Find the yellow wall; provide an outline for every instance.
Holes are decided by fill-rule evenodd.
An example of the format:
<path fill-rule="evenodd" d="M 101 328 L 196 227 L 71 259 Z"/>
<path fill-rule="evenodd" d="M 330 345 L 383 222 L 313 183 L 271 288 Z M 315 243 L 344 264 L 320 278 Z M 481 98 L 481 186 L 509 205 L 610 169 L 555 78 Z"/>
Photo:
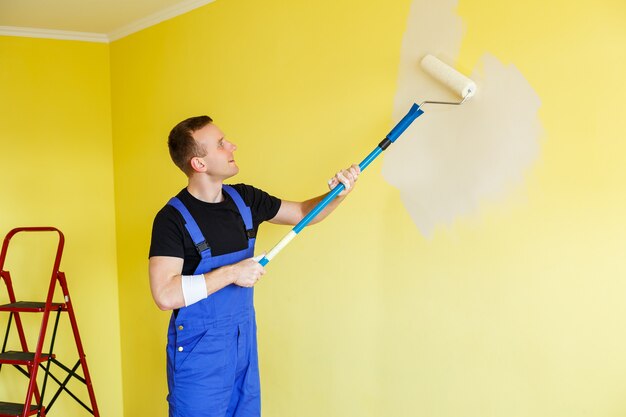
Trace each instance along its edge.
<path fill-rule="evenodd" d="M 271 263 L 257 293 L 264 416 L 466 416 L 523 417 L 622 416 L 626 411 L 626 358 L 623 248 L 626 235 L 626 167 L 622 162 L 626 125 L 619 100 L 626 95 L 621 79 L 626 69 L 626 7 L 623 2 L 606 0 L 592 4 L 462 0 L 457 8 L 466 28 L 459 65 L 470 69 L 485 51 L 520 69 L 541 99 L 540 117 L 544 129 L 539 160 L 526 174 L 524 183 L 497 201 L 483 202 L 478 213 L 436 230 L 430 239 L 420 235 L 396 191 L 382 179 L 380 162 L 373 163 L 345 204 L 325 222 L 305 232 Z M 164 346 L 168 314 L 158 311 L 150 297 L 147 276 L 147 255 L 152 218 L 157 211 L 186 181 L 168 158 L 165 135 L 174 124 L 190 115 L 209 114 L 236 144 L 241 173 L 234 180 L 252 183 L 282 198 L 299 199 L 323 192 L 326 179 L 340 167 L 360 160 L 390 130 L 401 42 L 411 1 L 397 0 L 380 5 L 355 0 L 302 2 L 228 0 L 217 2 L 107 45 L 0 37 L 0 125 L 3 172 L 21 173 L 2 177 L 2 224 L 5 231 L 17 224 L 53 223 L 65 231 L 69 241 L 64 266 L 70 280 L 103 415 L 122 415 L 131 416 L 166 416 Z M 257 248 L 268 249 L 289 229 L 264 225 Z M 86 214 L 96 212 L 97 224 Z"/>
<path fill-rule="evenodd" d="M 470 69 L 484 51 L 520 68 L 542 100 L 541 119 L 545 132 L 539 161 L 526 174 L 525 182 L 499 201 L 483 202 L 479 213 L 457 221 L 453 227 L 437 229 L 430 240 L 420 235 L 401 203 L 397 192 L 382 180 L 378 162 L 362 177 L 358 189 L 330 220 L 305 232 L 268 267 L 269 273 L 257 288 L 264 413 L 269 416 L 616 416 L 625 413 L 626 372 L 623 295 L 626 291 L 623 251 L 626 226 L 624 187 L 626 168 L 620 162 L 626 148 L 622 139 L 626 130 L 618 101 L 623 95 L 625 6 L 619 2 L 587 4 L 503 1 L 499 3 L 465 0 L 457 8 L 466 28 L 459 64 Z M 150 298 L 145 272 L 151 222 L 155 212 L 186 183 L 167 156 L 166 134 L 176 122 L 191 115 L 210 114 L 237 145 L 241 172 L 236 181 L 251 182 L 283 198 L 297 199 L 323 192 L 325 180 L 338 168 L 363 157 L 390 128 L 400 48 L 410 4 L 408 0 L 373 5 L 360 1 L 302 3 L 273 1 L 220 1 L 111 44 L 114 153 L 126 415 L 137 415 L 148 400 L 144 414 L 165 415 L 164 345 L 167 314 L 158 311 Z M 264 226 L 258 248 L 267 249 L 287 231 L 284 227 Z"/>
<path fill-rule="evenodd" d="M 116 265 L 111 136 L 109 49 L 107 45 L 78 42 L 6 37 L 0 37 L 0 191 L 0 233 L 4 236 L 10 229 L 20 226 L 54 226 L 65 232 L 66 246 L 61 268 L 66 276 L 102 416 L 120 416 L 122 411 L 121 362 L 120 356 L 118 289 Z M 22 300 L 44 300 L 51 269 L 50 249 L 56 242 L 49 236 L 18 236 L 12 240 L 8 269 L 12 271 L 18 298 Z M 0 378 L 0 399 L 21 402 L 25 397 L 28 380 L 6 365 Z M 55 345 L 59 360 L 72 366 L 77 358 L 66 316 L 61 322 L 60 337 Z M 52 415 L 82 415 L 81 409 L 66 395 L 53 406 Z M 23 317 L 36 337 L 37 332 L 34 314 Z M 71 388 L 85 400 L 86 389 L 73 382 Z M 0 300 L 6 303 L 5 286 L 1 285 Z M 51 382 L 47 398 L 51 398 L 55 384 Z M 30 337 L 30 347 L 34 348 L 36 338 Z M 7 316 L 5 312 L 0 323 L 6 323 Z M 16 343 L 9 348 L 19 348 Z"/>
<path fill-rule="evenodd" d="M 488 407 L 492 415 L 595 416 L 623 416 L 626 412 L 626 364 L 623 353 L 626 349 L 624 293 L 626 289 L 624 251 L 626 239 L 626 167 L 624 163 L 626 122 L 621 115 L 626 87 L 620 80 L 626 69 L 626 2 L 605 0 L 591 4 L 562 1 L 521 3 L 474 1 L 460 1 L 459 12 L 467 27 L 460 58 L 469 66 L 486 50 L 508 63 L 514 63 L 527 78 L 541 98 L 540 118 L 545 130 L 540 159 L 526 178 L 526 187 L 507 202 L 486 209 L 480 221 L 468 225 L 466 235 L 479 238 L 469 247 L 486 255 L 481 268 L 465 276 L 481 278 L 475 289 L 480 313 L 469 328 L 482 339 L 473 344 L 473 370 L 483 386 L 468 391 Z M 465 302 L 460 307 L 474 315 L 477 311 Z"/>

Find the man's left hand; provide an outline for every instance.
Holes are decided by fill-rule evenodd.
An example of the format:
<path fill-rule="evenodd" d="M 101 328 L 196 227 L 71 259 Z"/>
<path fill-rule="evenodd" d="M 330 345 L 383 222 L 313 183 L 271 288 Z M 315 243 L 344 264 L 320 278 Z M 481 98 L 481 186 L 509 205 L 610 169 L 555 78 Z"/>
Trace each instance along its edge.
<path fill-rule="evenodd" d="M 360 173 L 360 168 L 357 164 L 353 164 L 348 168 L 340 171 L 332 178 L 328 182 L 329 187 L 332 191 L 339 183 L 343 184 L 345 188 L 338 196 L 342 197 L 346 195 L 353 190 L 356 182 Z"/>

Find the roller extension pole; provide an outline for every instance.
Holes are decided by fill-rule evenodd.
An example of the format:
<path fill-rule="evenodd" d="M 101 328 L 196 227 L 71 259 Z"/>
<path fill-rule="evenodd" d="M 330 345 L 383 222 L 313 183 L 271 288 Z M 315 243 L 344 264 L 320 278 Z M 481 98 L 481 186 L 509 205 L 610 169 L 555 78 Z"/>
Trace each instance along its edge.
<path fill-rule="evenodd" d="M 294 238 L 333 200 L 345 189 L 344 183 L 340 183 L 321 201 L 282 239 L 258 262 L 264 267 Z M 365 170 L 370 164 L 375 159 L 385 150 L 410 126 L 413 121 L 423 113 L 417 104 L 413 104 L 410 110 L 404 117 L 363 161 L 359 165 L 361 172 Z"/>
<path fill-rule="evenodd" d="M 475 94 L 476 86 L 473 81 L 463 75 L 431 55 L 427 55 L 421 62 L 423 69 L 434 78 L 462 97 L 460 102 L 423 101 L 420 105 L 413 104 L 409 111 L 378 145 L 359 165 L 362 172 L 407 129 L 416 118 L 423 114 L 421 107 L 426 104 L 446 104 L 457 105 L 461 104 Z M 286 235 L 263 257 L 258 261 L 262 266 L 266 265 L 306 227 L 322 210 L 344 190 L 345 186 L 341 182 L 321 201 Z"/>

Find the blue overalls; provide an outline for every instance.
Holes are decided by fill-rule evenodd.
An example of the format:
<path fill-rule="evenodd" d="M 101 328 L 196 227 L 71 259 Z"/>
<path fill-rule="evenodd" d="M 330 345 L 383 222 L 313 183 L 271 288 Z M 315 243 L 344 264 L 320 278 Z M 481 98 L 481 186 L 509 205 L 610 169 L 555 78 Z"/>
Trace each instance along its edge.
<path fill-rule="evenodd" d="M 253 303 L 253 288 L 245 288 L 232 284 L 212 294 L 202 301 L 180 309 L 172 315 L 168 330 L 167 361 L 169 417 L 260 417 L 260 387 L 257 350 L 255 313 Z M 167 203 L 174 207 L 184 216 L 185 226 L 201 255 L 201 260 L 193 275 L 200 274 L 253 257 L 255 241 L 251 211 L 236 190 L 224 184 L 223 189 L 234 201 L 245 224 L 248 236 L 248 247 L 240 251 L 217 256 L 213 256 L 197 224 L 187 209 L 178 198 L 174 197 Z"/>

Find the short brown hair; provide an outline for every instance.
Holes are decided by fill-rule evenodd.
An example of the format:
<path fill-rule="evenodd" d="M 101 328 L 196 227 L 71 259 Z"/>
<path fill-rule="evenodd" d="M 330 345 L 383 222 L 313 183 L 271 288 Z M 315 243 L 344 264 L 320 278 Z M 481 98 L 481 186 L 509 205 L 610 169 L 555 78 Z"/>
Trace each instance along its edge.
<path fill-rule="evenodd" d="M 193 157 L 202 157 L 206 155 L 206 150 L 196 142 L 192 135 L 196 131 L 207 125 L 213 121 L 209 116 L 204 115 L 189 118 L 177 124 L 171 131 L 168 138 L 168 146 L 170 155 L 173 161 L 188 177 L 193 172 L 189 163 Z"/>

